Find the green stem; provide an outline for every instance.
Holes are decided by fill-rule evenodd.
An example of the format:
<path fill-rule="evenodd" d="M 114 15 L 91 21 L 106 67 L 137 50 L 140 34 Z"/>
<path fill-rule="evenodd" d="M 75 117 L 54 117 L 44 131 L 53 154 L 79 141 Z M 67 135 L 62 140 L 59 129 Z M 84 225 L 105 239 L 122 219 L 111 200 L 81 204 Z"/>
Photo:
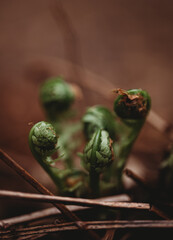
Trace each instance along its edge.
<path fill-rule="evenodd" d="M 97 159 L 96 158 L 96 152 L 98 149 L 99 143 L 100 145 L 101 130 L 98 130 L 97 134 L 95 135 L 93 147 L 91 155 L 91 160 L 90 177 L 90 186 L 92 197 L 95 198 L 99 196 L 99 191 L 100 193 L 99 186 L 99 176 L 100 174 L 96 172 L 95 167 Z"/>
<path fill-rule="evenodd" d="M 99 197 L 100 191 L 99 176 L 100 174 L 96 172 L 94 168 L 91 168 L 89 173 L 90 179 L 90 184 L 91 194 L 92 198 L 96 198 Z"/>
<path fill-rule="evenodd" d="M 113 173 L 114 172 L 113 176 L 114 175 L 116 179 L 116 184 L 118 188 L 121 188 L 122 186 L 122 173 L 126 163 L 126 161 L 137 138 L 143 125 L 145 121 L 145 119 L 141 120 L 128 120 L 128 122 L 126 122 L 127 132 L 126 134 L 122 136 L 119 142 L 118 147 L 119 148 L 115 149 L 117 156 L 117 161 L 115 161 L 113 166 L 112 169 Z"/>
<path fill-rule="evenodd" d="M 59 134 L 59 151 L 60 157 L 62 154 L 62 158 L 65 160 L 66 168 L 72 169 L 74 168 L 74 164 L 72 156 L 74 152 L 79 145 L 80 143 L 78 139 L 77 139 L 75 135 L 81 131 L 82 127 L 81 123 L 70 123 L 62 124 L 60 123 L 61 128 L 61 132 Z"/>
<path fill-rule="evenodd" d="M 32 139 L 34 128 L 33 126 L 29 134 L 29 143 L 30 149 L 32 153 L 35 158 L 43 168 L 48 174 L 54 182 L 58 188 L 59 192 L 62 193 L 64 188 L 62 180 L 62 172 L 60 178 L 60 170 L 51 166 L 50 165 L 49 161 L 51 157 L 50 156 L 46 156 L 44 157 L 40 155 L 40 154 L 35 151 L 34 145 Z M 65 172 L 64 173 L 65 175 Z"/>
<path fill-rule="evenodd" d="M 119 96 L 115 99 L 114 104 L 114 110 L 117 116 L 121 119 L 123 126 L 123 131 L 124 132 L 120 133 L 120 138 L 117 144 L 114 148 L 115 152 L 115 156 L 117 156 L 117 160 L 119 160 L 114 163 L 114 167 L 113 170 L 115 175 L 114 176 L 115 181 L 118 187 L 122 188 L 122 173 L 127 159 L 136 139 L 137 138 L 142 127 L 144 123 L 151 106 L 151 101 L 150 97 L 146 91 L 139 89 L 132 89 L 127 91 L 121 90 L 123 89 L 118 89 L 118 92 Z"/>

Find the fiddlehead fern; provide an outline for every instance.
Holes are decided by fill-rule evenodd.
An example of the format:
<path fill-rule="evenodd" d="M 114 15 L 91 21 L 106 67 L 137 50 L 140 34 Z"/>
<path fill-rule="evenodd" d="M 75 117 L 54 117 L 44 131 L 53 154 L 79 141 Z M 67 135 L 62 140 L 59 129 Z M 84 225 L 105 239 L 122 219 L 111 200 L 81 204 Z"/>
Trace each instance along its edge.
<path fill-rule="evenodd" d="M 89 183 L 93 197 L 99 196 L 100 188 L 100 173 L 102 173 L 102 191 L 106 185 L 107 186 L 115 188 L 115 186 L 120 186 L 122 173 L 126 160 L 137 137 L 145 121 L 151 105 L 151 101 L 147 92 L 137 89 L 126 91 L 118 89 L 118 94 L 119 94 L 114 103 L 114 109 L 115 113 L 113 113 L 103 106 L 89 107 L 82 119 L 83 128 L 86 137 L 89 141 L 84 150 L 82 158 L 83 166 L 89 171 Z M 78 182 L 80 187 L 81 176 L 85 176 L 79 171 L 73 170 L 70 158 L 71 156 L 69 149 L 67 149 L 66 159 L 70 161 L 66 161 L 66 170 L 60 171 L 52 166 L 53 161 L 51 157 L 52 153 L 57 150 L 57 140 L 56 133 L 58 130 L 49 125 L 49 123 L 42 122 L 35 125 L 31 130 L 29 140 L 30 138 L 30 143 L 31 151 L 39 162 L 48 173 L 61 190 L 61 192 L 67 192 L 68 187 L 64 185 L 68 183 L 72 191 L 77 187 L 78 189 L 78 184 L 73 186 L 71 183 L 76 181 L 76 179 L 80 179 Z M 63 79 L 52 79 L 43 86 L 41 90 L 41 95 L 45 101 L 45 105 L 49 116 L 56 127 L 57 117 L 56 111 L 62 112 L 67 110 L 72 102 L 72 98 L 65 99 L 68 103 L 64 105 L 66 107 L 61 107 L 62 101 L 56 102 L 57 98 L 55 96 L 58 92 L 57 88 L 62 85 L 64 86 Z M 71 137 L 68 125 L 64 124 L 65 128 L 69 130 L 61 133 L 60 134 L 60 140 L 61 150 L 65 150 L 68 146 L 67 142 Z M 112 148 L 114 148 L 116 159 L 113 164 L 113 167 L 108 168 L 112 162 L 113 156 L 113 152 Z M 63 124 L 59 126 L 63 131 Z M 117 143 L 113 145 L 112 140 Z M 54 96 L 50 96 L 52 92 Z M 114 175 L 116 177 L 110 177 Z"/>
<path fill-rule="evenodd" d="M 113 159 L 112 141 L 109 136 L 109 134 L 107 131 L 98 129 L 93 135 L 91 139 L 86 146 L 82 157 L 82 162 L 84 167 L 88 170 L 90 179 L 89 178 L 89 183 L 91 191 L 92 197 L 98 197 L 99 195 L 99 175 L 112 163 Z"/>
<path fill-rule="evenodd" d="M 114 110 L 116 114 L 120 119 L 124 125 L 124 129 L 121 135 L 120 136 L 119 142 L 120 143 L 115 146 L 115 150 L 117 154 L 118 162 L 116 162 L 116 174 L 118 177 L 117 181 L 119 182 L 118 185 L 120 185 L 122 173 L 126 160 L 136 139 L 137 138 L 142 127 L 144 123 L 151 106 L 151 100 L 149 95 L 146 91 L 139 89 L 134 89 L 126 91 L 118 89 L 117 92 L 120 95 L 115 99 L 114 106 Z"/>
<path fill-rule="evenodd" d="M 56 121 L 59 115 L 68 110 L 71 105 L 73 102 L 75 97 L 73 92 L 72 89 L 69 84 L 66 83 L 63 79 L 59 77 L 54 77 L 56 78 L 51 78 L 46 81 L 41 87 L 40 92 L 40 99 L 43 106 L 45 110 L 49 120 L 54 121 Z"/>
<path fill-rule="evenodd" d="M 54 128 L 51 124 L 47 122 L 41 121 L 34 125 L 31 130 L 29 136 L 29 142 L 30 148 L 33 154 L 37 159 L 39 162 L 41 159 L 41 164 L 43 160 L 44 160 L 46 164 L 47 157 L 51 156 L 58 148 L 57 145 L 57 141 L 58 141 L 55 129 Z"/>
<path fill-rule="evenodd" d="M 58 141 L 55 129 L 54 128 L 51 124 L 47 122 L 42 121 L 37 123 L 31 128 L 29 135 L 29 143 L 30 149 L 34 157 L 51 177 L 55 183 L 59 185 L 59 178 L 57 178 L 56 173 L 57 169 L 52 167 L 50 164 L 52 163 L 51 155 L 57 151 L 58 147 Z"/>
<path fill-rule="evenodd" d="M 51 78 L 44 82 L 40 90 L 40 99 L 42 104 L 44 108 L 48 119 L 54 127 L 56 131 L 56 132 L 60 137 L 59 143 L 60 149 L 59 147 L 59 152 L 63 159 L 65 159 L 65 162 L 68 168 L 72 168 L 73 166 L 73 162 L 71 158 L 71 156 L 74 150 L 78 145 L 78 144 L 72 146 L 70 143 L 74 137 L 75 134 L 81 130 L 81 124 L 75 123 L 71 123 L 67 121 L 70 113 L 70 107 L 74 101 L 75 97 L 74 91 L 72 89 L 71 85 L 66 82 L 61 78 L 59 77 L 54 77 L 56 78 Z"/>
<path fill-rule="evenodd" d="M 84 133 L 87 139 L 91 139 L 92 135 L 99 129 L 103 129 L 107 131 L 112 139 L 114 140 L 116 137 L 116 126 L 115 117 L 106 107 L 100 106 L 94 106 L 89 108 L 88 108 L 82 119 Z"/>
<path fill-rule="evenodd" d="M 58 140 L 55 129 L 54 128 L 51 123 L 46 122 L 42 121 L 37 123 L 31 128 L 29 135 L 29 145 L 32 153 L 35 158 L 48 174 L 52 179 L 58 188 L 59 193 L 62 195 L 69 195 L 74 194 L 75 190 L 79 197 L 82 191 L 83 193 L 85 189 L 81 189 L 83 175 L 81 171 L 74 169 L 64 169 L 60 170 L 54 166 L 55 160 L 53 160 L 51 156 L 58 150 Z"/>
<path fill-rule="evenodd" d="M 114 110 L 117 115 L 124 121 L 129 120 L 140 120 L 140 119 L 144 121 L 150 109 L 151 105 L 151 100 L 149 95 L 146 91 L 139 89 L 133 89 L 126 91 L 118 89 L 117 92 L 120 95 L 115 99 L 114 104 Z"/>

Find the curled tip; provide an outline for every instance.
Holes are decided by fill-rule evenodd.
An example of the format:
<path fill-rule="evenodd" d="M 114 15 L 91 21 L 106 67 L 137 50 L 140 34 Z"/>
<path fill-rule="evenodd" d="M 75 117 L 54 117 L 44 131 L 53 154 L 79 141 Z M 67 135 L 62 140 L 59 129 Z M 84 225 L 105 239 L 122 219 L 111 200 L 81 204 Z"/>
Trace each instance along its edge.
<path fill-rule="evenodd" d="M 112 139 L 115 139 L 115 120 L 113 114 L 106 108 L 102 106 L 95 106 L 88 108 L 82 119 L 84 133 L 87 139 L 91 139 L 92 135 L 94 134 L 96 130 L 101 129 L 107 130 L 109 134 Z"/>
<path fill-rule="evenodd" d="M 40 92 L 40 99 L 44 107 L 50 116 L 63 111 L 67 110 L 70 106 L 74 100 L 74 93 L 72 89 L 69 84 L 66 83 L 63 79 L 59 77 L 54 77 L 56 78 L 51 78 L 46 81 L 41 87 Z"/>
<path fill-rule="evenodd" d="M 30 131 L 29 137 L 29 141 L 30 145 L 32 151 L 34 151 L 38 154 L 42 156 L 49 156 L 53 154 L 57 148 L 57 136 L 54 128 L 51 124 L 47 122 L 42 121 L 35 124 Z"/>
<path fill-rule="evenodd" d="M 145 119 L 150 109 L 151 105 L 151 100 L 149 95 L 146 91 L 139 89 L 134 89 L 126 91 L 125 91 L 121 89 L 117 89 L 116 93 L 120 94 L 119 95 L 115 100 L 114 105 L 114 110 L 117 115 L 121 118 L 128 119 Z"/>
<path fill-rule="evenodd" d="M 103 130 L 97 130 L 93 135 L 91 139 L 86 146 L 84 150 L 83 159 L 83 164 L 85 168 L 86 168 L 89 172 L 91 168 L 95 170 L 95 171 L 99 173 L 101 172 L 112 163 L 113 159 L 112 141 L 109 136 L 109 134 L 107 131 Z"/>

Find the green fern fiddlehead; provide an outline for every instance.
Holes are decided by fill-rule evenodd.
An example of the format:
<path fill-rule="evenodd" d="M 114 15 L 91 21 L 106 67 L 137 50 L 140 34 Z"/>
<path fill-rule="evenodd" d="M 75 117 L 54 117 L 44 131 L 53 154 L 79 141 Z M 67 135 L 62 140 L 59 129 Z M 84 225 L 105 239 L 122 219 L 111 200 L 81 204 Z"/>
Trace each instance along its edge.
<path fill-rule="evenodd" d="M 116 137 L 116 123 L 114 117 L 115 117 L 114 114 L 105 107 L 101 106 L 97 105 L 99 106 L 95 106 L 88 108 L 82 119 L 84 133 L 87 139 L 91 139 L 92 135 L 99 129 L 103 129 L 107 131 L 112 139 L 114 140 Z"/>
<path fill-rule="evenodd" d="M 58 151 L 59 153 L 65 161 L 66 167 L 71 168 L 74 166 L 71 156 L 74 150 L 78 145 L 77 140 L 75 144 L 71 144 L 75 134 L 81 130 L 81 124 L 75 123 L 71 124 L 68 120 L 72 113 L 70 109 L 71 106 L 74 101 L 75 97 L 74 91 L 72 89 L 71 85 L 66 82 L 60 77 L 55 77 L 47 80 L 43 83 L 40 89 L 40 100 L 45 111 L 47 116 L 48 121 L 55 127 L 56 133 L 60 136 L 59 143 L 60 147 Z"/>
<path fill-rule="evenodd" d="M 69 84 L 66 83 L 63 79 L 59 77 L 54 77 L 56 78 L 51 78 L 46 81 L 45 82 L 41 87 L 40 92 L 40 99 L 43 106 L 45 110 L 49 120 L 54 121 L 52 122 L 56 121 L 58 116 L 69 109 L 69 108 L 73 102 L 75 97 L 73 92 Z"/>
<path fill-rule="evenodd" d="M 90 140 L 85 147 L 82 159 L 83 166 L 88 170 L 89 174 L 89 183 L 91 191 L 92 197 L 97 197 L 99 196 L 100 188 L 99 184 L 100 180 L 99 177 L 100 173 L 104 172 L 105 169 L 112 163 L 113 159 L 112 141 L 111 140 L 107 131 L 99 129 L 95 132 Z"/>
<path fill-rule="evenodd" d="M 114 110 L 117 116 L 119 117 L 123 124 L 124 128 L 123 132 L 120 136 L 119 142 L 115 147 L 115 152 L 116 150 L 118 160 L 115 167 L 116 169 L 116 173 L 117 177 L 118 185 L 120 185 L 122 173 L 126 160 L 130 152 L 135 141 L 138 136 L 147 116 L 149 111 L 151 107 L 151 100 L 149 95 L 146 91 L 139 89 L 134 89 L 126 91 L 118 89 L 120 90 L 117 91 L 119 95 L 115 100 L 114 105 Z"/>

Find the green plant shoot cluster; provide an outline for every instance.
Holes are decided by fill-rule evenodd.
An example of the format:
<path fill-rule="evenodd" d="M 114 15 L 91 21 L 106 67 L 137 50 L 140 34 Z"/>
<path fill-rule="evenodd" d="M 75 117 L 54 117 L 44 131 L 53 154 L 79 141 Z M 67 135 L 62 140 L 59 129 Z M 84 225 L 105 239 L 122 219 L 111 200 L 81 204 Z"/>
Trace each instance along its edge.
<path fill-rule="evenodd" d="M 109 166 L 110 166 L 113 160 L 113 154 L 112 143 L 110 139 L 109 134 L 107 131 L 99 129 L 93 135 L 91 139 L 86 145 L 84 149 L 84 152 L 81 158 L 82 159 L 82 163 L 85 169 L 87 169 L 90 175 L 90 183 L 89 181 L 92 196 L 96 196 L 95 197 L 99 196 L 100 189 L 99 182 L 99 174 L 103 172 Z"/>
<path fill-rule="evenodd" d="M 116 143 L 114 149 L 117 155 L 117 161 L 112 169 L 116 174 L 114 175 L 117 182 L 117 186 L 121 188 L 122 180 L 122 172 L 124 168 L 126 161 L 137 138 L 145 122 L 147 116 L 151 107 L 151 99 L 149 95 L 146 91 L 139 89 L 134 89 L 126 91 L 122 90 L 118 90 L 118 96 L 114 102 L 114 111 L 116 115 L 121 121 L 121 132 L 119 132 L 119 139 L 117 145 Z"/>
<path fill-rule="evenodd" d="M 52 78 L 47 81 L 41 86 L 40 99 L 42 105 L 46 113 L 48 123 L 43 121 L 34 125 L 31 130 L 29 136 L 29 145 L 34 156 L 41 165 L 50 176 L 56 185 L 58 189 L 59 194 L 82 197 L 85 196 L 95 198 L 106 194 L 110 194 L 122 191 L 122 173 L 128 157 L 135 141 L 144 123 L 151 106 L 151 102 L 150 97 L 147 92 L 140 89 L 135 89 L 126 91 L 119 89 L 117 91 L 118 95 L 114 103 L 112 111 L 103 106 L 99 105 L 88 108 L 80 121 L 73 121 L 73 117 L 70 113 L 72 104 L 75 100 L 75 96 L 70 85 L 61 78 Z M 81 167 L 76 163 L 78 155 L 81 159 Z M 79 147 L 81 148 L 84 144 L 83 153 L 77 153 Z M 86 140 L 83 142 L 82 134 L 84 134 Z M 60 169 L 58 164 L 65 166 Z M 56 157 L 52 154 L 56 153 Z"/>
<path fill-rule="evenodd" d="M 69 109 L 70 106 L 73 102 L 75 97 L 73 92 L 70 87 L 63 79 L 59 77 L 58 78 L 54 77 L 56 78 L 52 78 L 45 82 L 41 87 L 40 92 L 40 96 L 41 102 L 44 108 L 45 108 L 46 114 L 49 120 L 54 121 L 56 121 L 57 117 L 64 112 Z"/>
<path fill-rule="evenodd" d="M 93 168 L 95 169 L 95 171 L 99 173 L 103 171 L 103 169 L 110 165 L 112 163 L 113 159 L 113 152 L 111 144 L 109 135 L 107 131 L 98 129 L 93 135 L 91 139 L 86 145 L 84 149 L 83 160 L 83 164 L 85 168 L 89 171 Z"/>
<path fill-rule="evenodd" d="M 103 106 L 98 106 L 100 105 L 96 106 L 95 106 L 88 108 L 85 114 L 82 119 L 84 133 L 86 137 L 88 140 L 91 139 L 92 136 L 95 131 L 99 129 L 103 129 L 107 131 L 112 139 L 115 139 L 116 137 L 116 126 L 115 117 L 113 113 L 110 110 Z"/>
<path fill-rule="evenodd" d="M 49 79 L 43 83 L 40 89 L 40 101 L 45 111 L 47 117 L 47 121 L 51 123 L 55 129 L 57 134 L 59 137 L 59 154 L 65 163 L 67 168 L 73 166 L 73 162 L 72 158 L 71 153 L 80 143 L 80 141 L 73 141 L 75 134 L 81 130 L 81 123 L 74 123 L 69 122 L 69 118 L 71 118 L 74 114 L 70 107 L 73 103 L 75 99 L 75 95 L 70 84 L 66 83 L 61 77 L 54 77 Z"/>

